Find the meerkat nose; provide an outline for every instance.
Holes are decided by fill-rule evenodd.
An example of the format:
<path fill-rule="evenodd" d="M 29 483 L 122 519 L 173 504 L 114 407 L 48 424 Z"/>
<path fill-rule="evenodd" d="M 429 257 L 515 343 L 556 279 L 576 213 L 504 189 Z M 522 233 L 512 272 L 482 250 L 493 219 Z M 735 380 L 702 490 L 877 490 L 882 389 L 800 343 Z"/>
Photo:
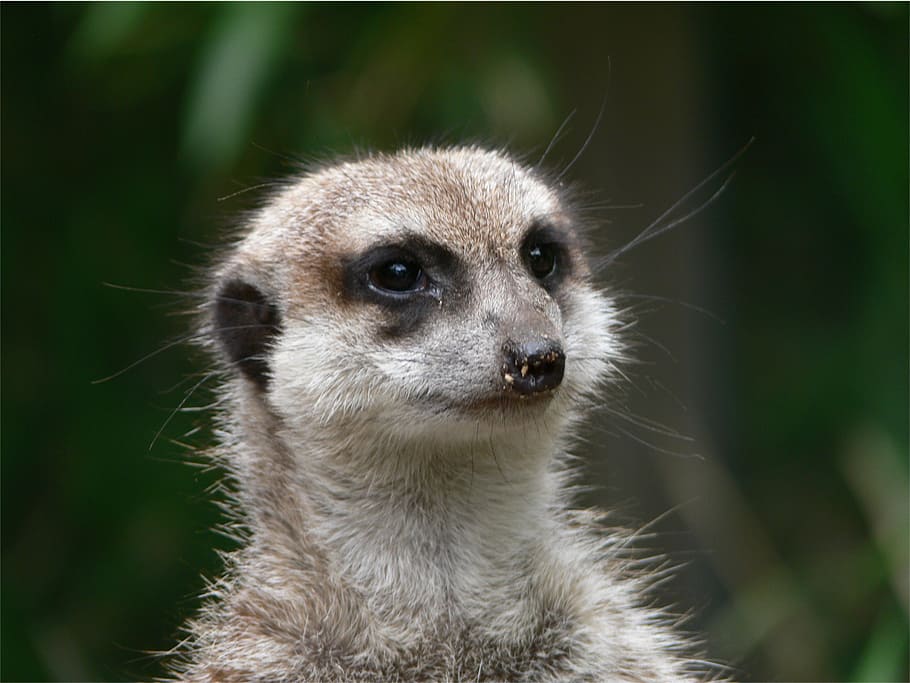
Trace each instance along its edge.
<path fill-rule="evenodd" d="M 560 345 L 552 340 L 540 340 L 518 344 L 508 340 L 502 347 L 503 354 L 502 375 L 505 383 L 504 388 L 523 396 L 527 396 L 554 389 L 562 382 L 565 365 L 565 355 Z"/>

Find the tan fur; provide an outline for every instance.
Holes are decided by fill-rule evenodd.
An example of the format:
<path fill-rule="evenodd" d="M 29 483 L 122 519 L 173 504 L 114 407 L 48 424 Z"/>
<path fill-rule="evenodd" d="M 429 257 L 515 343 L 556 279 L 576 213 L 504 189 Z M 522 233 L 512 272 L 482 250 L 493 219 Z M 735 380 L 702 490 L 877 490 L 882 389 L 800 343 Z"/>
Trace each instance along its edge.
<path fill-rule="evenodd" d="M 175 677 L 196 681 L 706 681 L 705 666 L 686 657 L 687 644 L 647 602 L 647 576 L 631 558 L 626 535 L 603 532 L 596 514 L 570 511 L 566 448 L 586 404 L 599 399 L 622 352 L 615 306 L 591 281 L 575 216 L 561 189 L 502 153 L 471 148 L 411 150 L 340 163 L 308 173 L 270 199 L 213 276 L 212 301 L 225 281 L 238 280 L 257 288 L 281 316 L 264 354 L 269 371 L 260 385 L 226 361 L 217 458 L 231 476 L 242 547 L 227 558 L 227 566 L 170 664 Z M 463 281 L 442 291 L 412 334 L 388 335 L 389 313 L 382 307 L 347 295 L 344 265 L 353 256 L 414 235 L 446 246 L 464 267 Z M 565 352 L 565 376 L 553 393 L 523 401 L 510 395 L 500 368 L 503 340 L 523 334 L 558 340 Z M 563 232 L 570 273 L 554 294 L 532 279 L 518 252 L 529 226 L 542 221 Z M 223 358 L 218 326 L 209 317 L 205 332 L 217 357 Z"/>

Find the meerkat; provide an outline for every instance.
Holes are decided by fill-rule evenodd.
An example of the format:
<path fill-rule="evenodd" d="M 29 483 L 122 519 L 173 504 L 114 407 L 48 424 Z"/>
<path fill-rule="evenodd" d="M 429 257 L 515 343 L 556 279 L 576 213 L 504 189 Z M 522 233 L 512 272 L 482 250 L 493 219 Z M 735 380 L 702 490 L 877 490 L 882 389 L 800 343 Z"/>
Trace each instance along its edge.
<path fill-rule="evenodd" d="M 213 271 L 201 333 L 224 371 L 216 456 L 233 483 L 232 504 L 242 543 L 226 557 L 225 575 L 210 585 L 206 602 L 170 662 L 171 675 L 185 681 L 714 681 L 713 667 L 691 656 L 689 643 L 648 597 L 648 573 L 629 550 L 629 535 L 603 530 L 599 513 L 572 510 L 570 445 L 579 421 L 617 375 L 616 365 L 625 353 L 616 301 L 595 286 L 579 214 L 562 185 L 502 152 L 470 147 L 412 149 L 323 165 L 282 186 L 250 219 L 247 229 Z"/>

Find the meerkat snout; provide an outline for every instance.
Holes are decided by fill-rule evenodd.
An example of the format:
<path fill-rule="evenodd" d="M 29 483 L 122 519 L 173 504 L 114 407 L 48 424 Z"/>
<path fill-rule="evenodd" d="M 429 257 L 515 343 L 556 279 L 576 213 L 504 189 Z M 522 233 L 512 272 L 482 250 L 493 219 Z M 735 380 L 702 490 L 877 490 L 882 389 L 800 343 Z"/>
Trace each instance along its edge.
<path fill-rule="evenodd" d="M 522 396 L 528 396 L 553 390 L 561 383 L 564 373 L 566 357 L 560 345 L 547 339 L 517 344 L 511 341 L 505 343 L 502 349 L 504 360 L 502 367 L 502 374 L 506 390 Z"/>

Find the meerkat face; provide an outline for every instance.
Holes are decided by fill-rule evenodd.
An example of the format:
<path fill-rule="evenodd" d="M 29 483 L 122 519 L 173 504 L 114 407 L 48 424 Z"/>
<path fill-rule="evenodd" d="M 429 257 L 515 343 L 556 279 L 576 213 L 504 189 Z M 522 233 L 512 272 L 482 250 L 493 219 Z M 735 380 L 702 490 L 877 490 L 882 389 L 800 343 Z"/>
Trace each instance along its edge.
<path fill-rule="evenodd" d="M 337 165 L 306 176 L 277 196 L 256 217 L 253 228 L 219 272 L 211 327 L 229 361 L 264 402 L 290 424 L 316 421 L 381 425 L 384 432 L 445 434 L 481 424 L 505 430 L 526 427 L 526 421 L 566 413 L 566 407 L 590 391 L 604 378 L 616 349 L 612 303 L 592 287 L 584 250 L 571 212 L 558 193 L 538 175 L 497 152 L 460 148 L 410 151 Z"/>

